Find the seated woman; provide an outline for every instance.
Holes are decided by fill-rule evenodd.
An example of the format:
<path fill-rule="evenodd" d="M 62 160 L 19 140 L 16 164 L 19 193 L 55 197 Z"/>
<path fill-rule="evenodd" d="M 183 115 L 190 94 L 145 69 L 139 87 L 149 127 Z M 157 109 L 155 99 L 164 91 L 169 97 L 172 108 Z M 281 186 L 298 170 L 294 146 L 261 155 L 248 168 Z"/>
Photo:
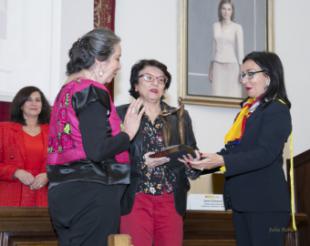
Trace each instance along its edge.
<path fill-rule="evenodd" d="M 187 144 L 196 150 L 196 142 L 191 123 L 191 119 L 188 113 L 181 107 L 177 109 L 170 106 L 163 101 L 165 91 L 169 88 L 171 80 L 171 76 L 164 64 L 155 60 L 141 60 L 132 67 L 130 82 L 131 83 L 130 94 L 135 98 L 140 98 L 143 102 L 145 113 L 142 118 L 141 124 L 138 132 L 130 145 L 131 169 L 131 182 L 125 192 L 122 203 L 121 233 L 130 234 L 133 240 L 133 245 L 138 246 L 164 245 L 175 246 L 182 245 L 183 237 L 183 216 L 186 210 L 186 196 L 189 189 L 189 182 L 187 177 L 194 178 L 199 175 L 199 171 L 192 170 L 176 159 L 165 157 L 150 157 L 155 152 L 163 151 L 164 147 L 181 144 Z M 129 105 L 124 105 L 117 108 L 122 120 L 124 117 Z"/>
<path fill-rule="evenodd" d="M 50 113 L 50 106 L 44 95 L 39 88 L 33 86 L 29 86 L 23 88 L 18 92 L 13 100 L 11 108 L 11 122 L 0 122 L 0 206 L 24 206 L 28 207 L 32 206 L 47 207 L 47 185 L 48 181 L 46 173 L 47 143 L 48 125 Z"/>

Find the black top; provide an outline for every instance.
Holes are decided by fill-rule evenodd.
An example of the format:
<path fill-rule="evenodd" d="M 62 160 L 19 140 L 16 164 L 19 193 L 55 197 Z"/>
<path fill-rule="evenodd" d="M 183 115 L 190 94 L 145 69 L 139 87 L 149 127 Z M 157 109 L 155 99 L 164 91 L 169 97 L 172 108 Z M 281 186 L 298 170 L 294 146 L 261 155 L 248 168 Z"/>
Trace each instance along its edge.
<path fill-rule="evenodd" d="M 283 211 L 289 211 L 290 207 L 288 183 L 287 185 L 282 167 L 283 163 L 283 157 L 282 159 L 284 145 L 287 140 L 292 128 L 289 108 L 284 104 L 275 100 L 266 105 L 262 104 L 251 114 L 247 121 L 244 134 L 239 144 L 235 146 L 228 146 L 219 153 L 223 156 L 226 168 L 225 176 L 226 180 L 224 193 L 226 206 L 239 211 L 254 211 L 258 212 Z"/>
<path fill-rule="evenodd" d="M 72 100 L 73 107 L 79 120 L 79 125 L 82 137 L 83 146 L 87 156 L 87 158 L 96 162 L 112 158 L 117 154 L 128 149 L 130 143 L 128 134 L 121 132 L 117 135 L 112 137 L 111 133 L 111 129 L 109 121 L 110 109 L 110 103 L 109 96 L 107 92 L 94 86 L 90 86 L 79 92 L 73 95 Z"/>
<path fill-rule="evenodd" d="M 129 148 L 129 137 L 127 133 L 121 132 L 117 135 L 113 137 L 111 135 L 111 130 L 108 123 L 108 111 L 100 102 L 96 101 L 91 103 L 83 110 L 78 115 L 84 150 L 86 152 L 87 158 L 96 162 L 112 158 L 117 154 Z"/>

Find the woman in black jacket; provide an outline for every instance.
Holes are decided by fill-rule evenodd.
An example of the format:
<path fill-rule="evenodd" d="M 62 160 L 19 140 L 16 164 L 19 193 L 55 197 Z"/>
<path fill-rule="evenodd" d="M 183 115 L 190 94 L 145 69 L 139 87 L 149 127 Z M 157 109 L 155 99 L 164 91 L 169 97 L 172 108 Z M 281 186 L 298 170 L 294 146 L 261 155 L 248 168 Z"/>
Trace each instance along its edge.
<path fill-rule="evenodd" d="M 166 157 L 154 158 L 149 157 L 152 153 L 160 151 L 167 146 L 175 145 L 183 143 L 196 149 L 196 141 L 192 129 L 191 120 L 188 114 L 183 108 L 179 109 L 173 108 L 162 101 L 165 90 L 168 89 L 171 81 L 171 76 L 165 65 L 155 60 L 141 60 L 132 67 L 131 76 L 130 80 L 131 84 L 130 94 L 135 98 L 141 98 L 143 102 L 145 113 L 142 118 L 140 127 L 137 134 L 130 145 L 131 169 L 131 182 L 126 191 L 122 203 L 121 233 L 126 233 L 131 235 L 135 246 L 167 245 L 172 246 L 178 246 L 182 245 L 183 233 L 183 218 L 186 208 L 186 195 L 189 188 L 189 182 L 187 177 L 196 178 L 200 172 L 188 168 L 176 159 L 170 159 Z M 127 110 L 128 105 L 123 105 L 118 108 L 119 115 L 123 118 Z"/>
<path fill-rule="evenodd" d="M 289 222 L 289 215 L 290 207 L 288 187 L 282 167 L 283 161 L 282 157 L 284 145 L 291 131 L 290 102 L 287 97 L 284 81 L 284 76 L 282 64 L 277 54 L 266 52 L 252 52 L 244 58 L 241 70 L 241 81 L 249 97 L 243 101 L 241 110 L 230 129 L 225 137 L 225 148 L 218 153 L 203 153 L 201 161 L 189 161 L 191 166 L 201 170 L 206 169 L 221 168 L 225 176 L 225 187 L 224 194 L 226 207 L 233 209 L 233 220 L 236 231 L 237 246 L 280 246 L 284 245 L 284 233 Z"/>

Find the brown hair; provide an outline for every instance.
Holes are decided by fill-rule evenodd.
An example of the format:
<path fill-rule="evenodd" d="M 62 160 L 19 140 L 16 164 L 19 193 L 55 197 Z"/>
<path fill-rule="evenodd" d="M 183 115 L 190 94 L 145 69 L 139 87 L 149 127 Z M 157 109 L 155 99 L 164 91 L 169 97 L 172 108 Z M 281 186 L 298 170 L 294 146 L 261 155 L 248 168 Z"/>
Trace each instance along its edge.
<path fill-rule="evenodd" d="M 235 13 L 235 9 L 234 5 L 231 0 L 221 0 L 218 6 L 218 17 L 219 21 L 222 21 L 223 19 L 221 12 L 221 9 L 224 4 L 230 4 L 232 8 L 232 13 L 231 20 L 234 21 Z"/>
<path fill-rule="evenodd" d="M 33 92 L 38 92 L 40 95 L 42 104 L 42 108 L 38 118 L 38 123 L 41 124 L 49 123 L 50 115 L 50 106 L 45 96 L 42 91 L 38 88 L 34 86 L 26 86 L 19 90 L 15 96 L 12 102 L 11 109 L 11 116 L 10 114 L 11 121 L 19 123 L 25 125 L 26 123 L 23 114 L 22 107 L 28 99 Z"/>

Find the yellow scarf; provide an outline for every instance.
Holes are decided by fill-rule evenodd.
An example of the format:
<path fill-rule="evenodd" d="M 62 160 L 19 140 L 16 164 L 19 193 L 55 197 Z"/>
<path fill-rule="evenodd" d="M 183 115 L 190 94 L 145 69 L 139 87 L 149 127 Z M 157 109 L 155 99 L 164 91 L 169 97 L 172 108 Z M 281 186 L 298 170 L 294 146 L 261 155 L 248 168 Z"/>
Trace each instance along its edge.
<path fill-rule="evenodd" d="M 245 129 L 245 125 L 247 120 L 251 113 L 250 110 L 252 106 L 256 101 L 255 98 L 249 98 L 243 105 L 243 106 L 235 119 L 235 120 L 229 131 L 227 133 L 225 137 L 224 143 L 226 144 L 233 141 L 240 140 L 242 137 Z"/>
<path fill-rule="evenodd" d="M 225 136 L 224 143 L 226 144 L 230 142 L 238 141 L 242 138 L 245 128 L 246 122 L 251 113 L 250 111 L 253 104 L 257 102 L 258 101 L 254 98 L 249 98 L 243 105 L 243 106 L 240 111 L 236 117 L 234 122 L 230 129 Z M 219 168 L 221 172 L 225 172 L 226 170 L 225 165 Z"/>

